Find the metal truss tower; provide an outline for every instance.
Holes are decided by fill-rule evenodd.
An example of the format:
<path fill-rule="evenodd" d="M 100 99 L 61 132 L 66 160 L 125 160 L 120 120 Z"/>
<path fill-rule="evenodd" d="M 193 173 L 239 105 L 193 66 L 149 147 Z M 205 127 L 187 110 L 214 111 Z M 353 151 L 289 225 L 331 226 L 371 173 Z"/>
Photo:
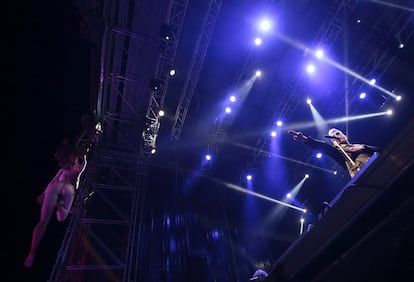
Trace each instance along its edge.
<path fill-rule="evenodd" d="M 82 176 L 75 200 L 73 213 L 70 218 L 66 232 L 54 266 L 48 281 L 148 281 L 148 266 L 144 263 L 148 250 L 143 250 L 142 241 L 142 228 L 145 205 L 144 200 L 147 188 L 146 181 L 150 153 L 146 148 L 147 143 L 142 134 L 145 130 L 146 123 L 164 97 L 155 95 L 150 86 L 153 77 L 165 79 L 165 64 L 172 60 L 179 36 L 179 31 L 188 0 L 167 1 L 159 0 L 143 3 L 132 0 L 105 1 L 102 13 L 105 24 L 101 47 L 100 82 L 96 111 L 97 123 L 89 145 L 88 164 Z M 160 56 L 160 50 L 163 40 L 159 33 L 166 22 L 176 31 Z M 81 144 L 88 144 L 84 134 Z"/>
<path fill-rule="evenodd" d="M 174 118 L 174 122 L 171 133 L 171 139 L 175 140 L 179 139 L 184 126 L 185 121 L 197 83 L 199 75 L 203 65 L 204 60 L 209 44 L 210 40 L 221 6 L 222 0 L 210 0 L 208 4 L 208 9 L 204 19 L 199 37 L 198 36 L 191 60 L 189 69 L 179 101 Z"/>

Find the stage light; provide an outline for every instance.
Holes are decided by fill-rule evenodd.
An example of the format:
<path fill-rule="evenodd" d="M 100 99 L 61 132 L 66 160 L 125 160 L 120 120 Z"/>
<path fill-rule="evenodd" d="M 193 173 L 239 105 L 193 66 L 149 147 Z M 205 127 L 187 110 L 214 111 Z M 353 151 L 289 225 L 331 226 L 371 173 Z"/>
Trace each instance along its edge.
<path fill-rule="evenodd" d="M 213 157 L 209 154 L 206 154 L 205 156 L 205 160 L 210 161 L 212 158 Z"/>
<path fill-rule="evenodd" d="M 152 148 L 150 152 L 151 154 L 155 154 L 156 153 L 156 149 L 154 148 Z"/>
<path fill-rule="evenodd" d="M 144 131 L 142 132 L 142 136 L 144 143 L 145 149 L 152 154 L 156 153 L 155 152 L 157 136 L 158 136 L 158 132 L 160 125 L 160 123 L 157 118 L 156 120 L 147 120 L 146 123 Z"/>
<path fill-rule="evenodd" d="M 103 133 L 102 125 L 101 122 L 98 122 L 95 126 L 95 132 L 99 134 Z"/>
<path fill-rule="evenodd" d="M 305 176 L 305 180 L 306 179 L 310 177 L 309 174 L 305 174 L 304 178 Z"/>
<path fill-rule="evenodd" d="M 360 99 L 362 99 L 366 98 L 366 94 L 367 93 L 363 92 L 359 95 Z"/>
<path fill-rule="evenodd" d="M 314 65 L 313 64 L 309 64 L 306 69 L 309 74 L 313 74 L 314 73 L 316 69 Z"/>
<path fill-rule="evenodd" d="M 402 96 L 397 96 L 396 99 L 398 101 L 400 101 L 402 98 Z"/>
<path fill-rule="evenodd" d="M 304 219 L 302 216 L 300 219 L 300 234 L 302 234 L 304 229 Z"/>
<path fill-rule="evenodd" d="M 252 175 L 248 174 L 246 177 L 247 180 L 250 181 L 252 180 Z"/>
<path fill-rule="evenodd" d="M 164 82 L 160 79 L 155 78 L 151 79 L 150 83 L 150 87 L 154 90 L 158 90 L 162 87 L 163 83 Z"/>
<path fill-rule="evenodd" d="M 394 112 L 390 109 L 386 111 L 387 115 L 392 115 L 393 113 Z"/>
<path fill-rule="evenodd" d="M 159 116 L 161 117 L 165 115 L 165 112 L 162 110 L 161 109 L 158 113 Z"/>
<path fill-rule="evenodd" d="M 256 37 L 254 41 L 255 45 L 257 45 L 258 46 L 262 44 L 262 39 L 258 37 L 257 38 Z"/>
<path fill-rule="evenodd" d="M 286 198 L 291 198 L 292 197 L 291 193 L 287 193 L 286 196 Z"/>
<path fill-rule="evenodd" d="M 262 74 L 260 70 L 257 70 L 255 74 L 256 77 L 260 77 Z"/>
<path fill-rule="evenodd" d="M 272 130 L 270 135 L 272 136 L 270 137 L 276 137 L 277 136 L 277 132 L 273 130 L 273 132 Z"/>
<path fill-rule="evenodd" d="M 259 24 L 259 28 L 261 31 L 268 32 L 271 28 L 272 24 L 271 26 L 271 21 L 267 19 L 262 19 L 264 20 L 261 20 Z"/>
<path fill-rule="evenodd" d="M 229 99 L 231 103 L 232 102 L 235 102 L 236 101 L 236 97 L 233 95 L 231 95 Z"/>
<path fill-rule="evenodd" d="M 161 27 L 160 34 L 161 37 L 168 41 L 169 39 L 170 41 L 172 34 L 173 36 L 173 30 L 171 26 L 167 24 L 163 24 Z"/>
<path fill-rule="evenodd" d="M 316 156 L 319 160 L 322 156 L 322 154 L 321 153 L 317 153 Z"/>
<path fill-rule="evenodd" d="M 230 107 L 226 107 L 225 110 L 226 113 L 231 113 L 231 111 L 232 111 Z"/>
<path fill-rule="evenodd" d="M 280 127 L 283 125 L 283 122 L 279 120 L 279 121 L 276 122 L 276 124 L 279 128 Z"/>
<path fill-rule="evenodd" d="M 312 102 L 313 101 L 309 98 L 307 98 L 306 103 L 310 105 Z"/>
<path fill-rule="evenodd" d="M 402 43 L 400 43 L 399 46 L 400 49 L 404 48 L 404 44 Z"/>
<path fill-rule="evenodd" d="M 371 85 L 375 85 L 376 83 L 376 79 L 371 79 L 369 83 Z"/>
<path fill-rule="evenodd" d="M 211 234 L 212 238 L 217 239 L 220 237 L 220 234 L 218 230 L 213 230 Z"/>
<path fill-rule="evenodd" d="M 176 73 L 175 69 L 171 69 L 169 73 L 171 75 L 169 76 L 174 76 Z"/>
<path fill-rule="evenodd" d="M 324 54 L 323 50 L 319 49 L 315 52 L 315 56 L 318 58 L 322 58 L 324 55 Z"/>

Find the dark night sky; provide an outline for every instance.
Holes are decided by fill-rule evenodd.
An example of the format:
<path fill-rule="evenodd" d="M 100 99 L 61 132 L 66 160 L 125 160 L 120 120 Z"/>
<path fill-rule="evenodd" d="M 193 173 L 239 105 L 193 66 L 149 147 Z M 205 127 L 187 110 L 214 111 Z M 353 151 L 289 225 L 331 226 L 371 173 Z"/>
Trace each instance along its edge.
<path fill-rule="evenodd" d="M 2 252 L 6 260 L 6 270 L 0 280 L 5 281 L 46 281 L 50 274 L 63 236 L 66 223 L 58 223 L 54 216 L 39 249 L 35 263 L 30 271 L 22 265 L 30 247 L 31 234 L 40 214 L 40 205 L 36 205 L 36 198 L 45 188 L 47 184 L 57 171 L 58 167 L 53 155 L 56 147 L 65 136 L 73 141 L 81 128 L 81 116 L 90 112 L 89 97 L 89 71 L 89 44 L 80 38 L 77 10 L 71 0 L 28 3 L 21 7 L 14 7 L 15 20 L 9 22 L 11 37 L 17 41 L 9 45 L 12 56 L 6 57 L 6 85 L 9 90 L 3 94 L 10 93 L 14 94 L 2 96 L 10 102 L 3 105 L 6 115 L 7 129 L 3 136 L 6 140 L 5 152 L 7 161 L 6 176 L 9 180 L 6 189 L 8 196 L 3 203 L 6 208 L 4 213 L 10 221 L 2 227 L 6 232 L 6 252 Z"/>

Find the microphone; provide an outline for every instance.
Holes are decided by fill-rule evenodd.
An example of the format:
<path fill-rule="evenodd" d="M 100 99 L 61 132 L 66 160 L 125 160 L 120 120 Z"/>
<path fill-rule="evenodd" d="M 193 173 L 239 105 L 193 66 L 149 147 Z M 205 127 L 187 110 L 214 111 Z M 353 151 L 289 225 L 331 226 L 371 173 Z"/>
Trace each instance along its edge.
<path fill-rule="evenodd" d="M 340 140 L 340 138 L 333 136 L 326 135 L 323 137 L 331 139 L 335 139 Z"/>

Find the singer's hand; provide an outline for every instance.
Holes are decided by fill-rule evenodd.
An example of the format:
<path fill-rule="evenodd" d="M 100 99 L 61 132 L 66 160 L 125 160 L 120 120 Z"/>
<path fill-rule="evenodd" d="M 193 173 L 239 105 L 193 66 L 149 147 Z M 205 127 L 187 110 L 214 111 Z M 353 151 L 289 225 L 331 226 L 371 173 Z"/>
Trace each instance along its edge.
<path fill-rule="evenodd" d="M 306 139 L 307 141 L 307 137 L 302 134 L 302 132 L 295 131 L 291 130 L 289 130 L 288 133 L 292 135 L 294 140 L 298 142 L 299 142 L 303 143 Z"/>

